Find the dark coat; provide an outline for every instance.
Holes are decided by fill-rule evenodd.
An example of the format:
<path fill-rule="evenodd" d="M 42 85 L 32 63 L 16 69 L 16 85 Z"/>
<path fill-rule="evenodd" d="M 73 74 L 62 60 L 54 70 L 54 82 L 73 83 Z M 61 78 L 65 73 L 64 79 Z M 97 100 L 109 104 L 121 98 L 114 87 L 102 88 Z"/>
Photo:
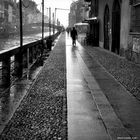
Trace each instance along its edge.
<path fill-rule="evenodd" d="M 77 32 L 75 28 L 71 30 L 71 36 L 73 40 L 76 40 L 77 36 Z"/>

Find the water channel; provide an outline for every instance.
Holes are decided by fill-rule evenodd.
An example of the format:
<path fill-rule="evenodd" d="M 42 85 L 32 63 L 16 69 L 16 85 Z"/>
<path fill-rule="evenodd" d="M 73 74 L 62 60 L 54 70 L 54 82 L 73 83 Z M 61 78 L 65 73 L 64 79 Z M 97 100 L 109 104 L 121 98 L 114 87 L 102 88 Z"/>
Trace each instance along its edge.
<path fill-rule="evenodd" d="M 12 36 L 8 38 L 0 38 L 0 52 L 2 52 L 4 50 L 11 49 L 17 47 L 21 46 L 20 45 L 20 40 L 19 36 L 16 36 L 12 37 Z M 35 34 L 25 35 L 23 37 L 23 45 L 26 44 L 36 41 L 41 39 L 42 35 L 41 31 L 40 33 Z M 49 32 L 45 32 L 44 35 L 44 36 L 48 36 L 49 34 Z"/>
<path fill-rule="evenodd" d="M 15 111 L 26 94 L 30 87 L 32 83 L 35 79 L 37 75 L 40 71 L 42 67 L 41 65 L 34 70 L 31 71 L 31 77 L 32 78 L 28 79 L 25 77 L 14 82 L 14 83 L 9 89 L 4 92 L 4 96 L 1 96 L 0 99 L 0 133 L 1 133 L 6 125 L 13 115 Z M 18 47 L 20 46 L 20 41 L 18 36 L 14 36 L 14 37 L 0 39 L 0 53 L 4 52 L 6 50 Z M 40 32 L 41 33 L 26 35 L 24 35 L 23 40 L 23 45 L 39 40 L 42 38 L 42 33 Z M 49 32 L 45 32 L 44 35 L 44 37 L 49 36 Z M 0 90 L 0 95 L 3 94 Z M 1 63 L 0 61 L 0 65 L 1 67 Z"/>

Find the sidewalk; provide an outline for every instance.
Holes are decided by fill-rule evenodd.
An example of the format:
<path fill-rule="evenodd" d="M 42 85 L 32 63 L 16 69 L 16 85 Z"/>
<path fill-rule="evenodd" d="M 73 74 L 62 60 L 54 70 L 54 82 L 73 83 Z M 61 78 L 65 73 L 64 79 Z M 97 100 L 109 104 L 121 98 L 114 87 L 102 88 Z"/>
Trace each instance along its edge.
<path fill-rule="evenodd" d="M 139 92 L 139 88 L 140 80 L 139 82 L 140 72 L 140 67 L 112 53 L 103 49 L 98 48 L 90 46 L 81 47 L 80 44 L 78 50 L 83 59 L 87 66 L 90 71 L 95 78 L 102 91 L 106 97 L 113 109 L 118 118 L 121 122 L 124 127 L 127 131 L 129 135 L 135 139 L 140 139 L 140 102 L 138 99 L 140 93 Z M 130 93 L 130 92 L 126 90 L 126 88 L 131 91 L 134 91 Z M 124 83 L 123 84 L 122 86 L 119 82 L 120 82 Z M 88 60 L 92 60 L 92 64 L 91 61 L 88 61 Z M 87 56 L 89 57 L 84 57 Z M 137 94 L 135 93 L 138 92 Z"/>
<path fill-rule="evenodd" d="M 99 78 L 102 83 L 106 80 L 110 81 L 111 80 L 113 81 L 115 85 L 111 84 L 108 86 L 102 84 L 103 87 L 111 89 L 115 91 L 118 86 L 119 86 L 113 78 L 107 73 L 106 73 L 104 68 L 92 59 L 92 58 L 86 50 L 77 42 L 77 46 L 75 48 L 71 46 L 71 40 L 68 36 L 66 41 L 67 75 L 67 91 L 68 113 L 68 136 L 69 140 L 87 140 L 85 139 L 91 140 L 95 139 L 96 140 L 106 140 L 114 139 L 112 140 L 120 139 L 124 139 L 126 138 L 131 139 L 130 136 L 132 136 L 123 125 L 120 119 L 116 114 L 113 108 L 108 99 L 105 95 L 97 81 Z M 139 138 L 136 135 L 135 136 L 135 138 Z M 120 104 L 119 101 L 118 104 Z"/>
<path fill-rule="evenodd" d="M 136 140 L 140 139 L 140 102 L 133 96 L 109 74 L 105 68 L 95 59 L 95 54 L 91 52 L 95 48 L 86 46 L 84 47 L 77 42 L 76 47 L 72 47 L 71 38 L 62 33 L 50 55 L 36 79 L 34 83 L 28 91 L 21 103 L 1 134 L 0 139 L 16 140 L 23 139 L 28 140 L 32 139 L 63 140 L 103 140 L 132 139 Z"/>
<path fill-rule="evenodd" d="M 83 47 L 79 44 L 77 49 L 84 62 L 94 78 L 98 84 L 100 91 L 98 92 L 98 90 L 94 89 L 92 84 L 91 88 L 93 88 L 93 92 L 91 93 L 95 94 L 93 97 L 95 100 L 107 129 L 108 133 L 115 139 L 118 137 L 121 139 L 130 139 L 131 136 L 134 139 L 140 139 L 140 110 L 139 112 L 140 105 L 140 101 L 130 93 L 109 73 L 112 69 L 112 73 L 115 73 L 118 77 L 118 70 L 121 73 L 118 69 L 118 62 L 116 61 L 116 57 L 113 53 L 110 60 L 108 53 L 104 53 L 102 48 L 102 52 L 100 53 L 98 48 L 90 46 L 87 46 Z M 121 61 L 122 65 L 121 65 L 123 72 L 122 70 L 123 73 L 136 74 L 133 76 L 138 76 L 137 78 L 139 78 L 139 70 L 138 72 L 139 66 L 138 66 L 131 64 L 130 65 L 126 63 Z M 113 116 L 112 113 L 115 114 L 118 120 L 121 124 L 122 125 L 117 125 Z M 110 111 L 107 104 L 106 105 L 105 100 L 107 100 L 111 106 L 113 112 Z M 125 131 L 123 132 L 126 132 L 130 137 L 125 136 L 127 135 L 122 135 L 123 131 L 121 130 L 121 126 Z M 102 92 L 104 97 L 105 95 L 105 99 L 99 98 L 100 94 L 99 93 Z M 108 66 L 110 71 L 108 72 L 103 66 Z M 109 59 L 110 63 L 106 63 L 107 59 Z M 137 83 L 133 83 L 133 84 L 137 84 L 138 81 L 134 81 Z M 131 75 L 126 76 L 130 78 Z M 134 73 L 131 73 L 133 69 Z M 128 82 L 128 79 L 126 79 L 126 82 Z M 111 67 L 116 66 L 113 68 Z M 110 64 L 113 63 L 112 65 Z"/>
<path fill-rule="evenodd" d="M 89 87 L 89 84 L 94 84 L 93 82 L 94 78 L 91 76 L 89 71 L 87 70 L 86 72 L 85 68 L 86 66 L 83 61 L 78 51 L 78 47 L 72 47 L 71 39 L 67 36 L 66 43 L 66 52 L 67 76 L 67 89 L 68 119 L 68 139 L 71 140 L 108 140 L 110 139 L 105 128 L 101 118 L 95 102 L 92 97 L 91 90 Z M 81 70 L 85 70 L 85 71 L 84 72 Z M 89 81 L 90 79 L 90 83 L 88 83 Z"/>

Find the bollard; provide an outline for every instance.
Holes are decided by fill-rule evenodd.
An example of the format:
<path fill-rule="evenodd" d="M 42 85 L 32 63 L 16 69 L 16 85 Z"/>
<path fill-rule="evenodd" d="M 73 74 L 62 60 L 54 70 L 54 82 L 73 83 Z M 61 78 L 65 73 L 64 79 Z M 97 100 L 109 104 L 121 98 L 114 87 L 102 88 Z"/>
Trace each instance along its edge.
<path fill-rule="evenodd" d="M 10 85 L 10 57 L 5 57 L 7 58 L 3 59 L 2 64 L 2 84 L 3 88 L 8 88 Z"/>

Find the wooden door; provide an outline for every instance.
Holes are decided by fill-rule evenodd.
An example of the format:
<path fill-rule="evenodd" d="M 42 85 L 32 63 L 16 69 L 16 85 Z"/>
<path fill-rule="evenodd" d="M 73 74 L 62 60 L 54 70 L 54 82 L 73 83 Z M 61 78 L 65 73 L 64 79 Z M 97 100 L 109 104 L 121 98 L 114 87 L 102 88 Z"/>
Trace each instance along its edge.
<path fill-rule="evenodd" d="M 112 52 L 114 52 L 118 54 L 119 54 L 120 48 L 120 4 L 118 0 L 114 0 L 113 8 L 112 13 Z"/>
<path fill-rule="evenodd" d="M 108 50 L 109 50 L 109 26 L 110 22 L 109 24 L 110 18 L 109 13 L 109 9 L 108 5 L 106 5 L 104 15 L 104 48 Z"/>

